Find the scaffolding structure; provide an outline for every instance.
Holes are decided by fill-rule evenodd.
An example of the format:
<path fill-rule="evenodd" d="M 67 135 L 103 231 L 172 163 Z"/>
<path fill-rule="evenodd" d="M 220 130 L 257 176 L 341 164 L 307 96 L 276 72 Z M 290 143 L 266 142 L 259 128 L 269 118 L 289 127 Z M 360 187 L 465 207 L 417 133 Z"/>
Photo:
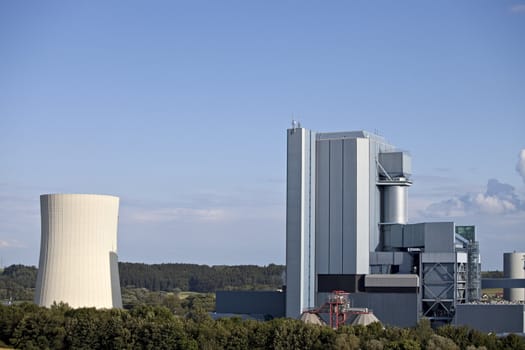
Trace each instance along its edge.
<path fill-rule="evenodd" d="M 339 290 L 334 290 L 328 297 L 326 302 L 318 308 L 307 311 L 308 312 L 319 316 L 321 314 L 327 314 L 329 318 L 329 324 L 331 328 L 336 329 L 345 324 L 349 319 L 350 315 L 367 314 L 373 313 L 367 308 L 354 308 L 351 306 L 351 302 L 349 298 L 350 293 Z"/>
<path fill-rule="evenodd" d="M 481 268 L 480 263 L 479 242 L 475 241 L 470 241 L 467 247 L 468 258 L 467 267 L 468 280 L 467 278 L 467 301 L 471 302 L 480 300 L 481 296 Z"/>

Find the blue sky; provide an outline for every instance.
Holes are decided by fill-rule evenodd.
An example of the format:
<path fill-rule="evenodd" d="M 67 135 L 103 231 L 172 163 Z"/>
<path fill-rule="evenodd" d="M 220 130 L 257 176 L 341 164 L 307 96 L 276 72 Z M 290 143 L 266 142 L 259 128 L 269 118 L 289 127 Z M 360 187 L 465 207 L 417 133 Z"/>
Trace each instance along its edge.
<path fill-rule="evenodd" d="M 43 193 L 106 193 L 120 196 L 119 257 L 124 261 L 247 264 L 285 263 L 285 131 L 294 117 L 304 126 L 317 131 L 374 130 L 402 149 L 412 152 L 414 183 L 409 192 L 409 221 L 438 220 L 477 225 L 484 269 L 502 268 L 502 252 L 525 249 L 525 151 L 525 100 L 525 1 L 475 1 L 152 1 L 0 1 L 0 255 L 3 266 L 14 263 L 37 264 L 40 240 L 39 195 Z"/>

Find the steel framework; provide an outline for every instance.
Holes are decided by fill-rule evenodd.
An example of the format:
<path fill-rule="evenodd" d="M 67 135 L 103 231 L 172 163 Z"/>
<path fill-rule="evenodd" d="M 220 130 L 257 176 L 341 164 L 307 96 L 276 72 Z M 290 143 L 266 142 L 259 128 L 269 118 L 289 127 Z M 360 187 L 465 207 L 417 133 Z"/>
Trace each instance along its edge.
<path fill-rule="evenodd" d="M 350 293 L 339 290 L 334 290 L 328 297 L 326 302 L 318 308 L 310 310 L 308 312 L 316 315 L 323 314 L 328 314 L 329 318 L 329 324 L 332 329 L 337 329 L 348 321 L 349 315 L 364 314 L 368 314 L 372 312 L 367 308 L 354 308 L 351 306 L 351 302 L 349 298 Z"/>

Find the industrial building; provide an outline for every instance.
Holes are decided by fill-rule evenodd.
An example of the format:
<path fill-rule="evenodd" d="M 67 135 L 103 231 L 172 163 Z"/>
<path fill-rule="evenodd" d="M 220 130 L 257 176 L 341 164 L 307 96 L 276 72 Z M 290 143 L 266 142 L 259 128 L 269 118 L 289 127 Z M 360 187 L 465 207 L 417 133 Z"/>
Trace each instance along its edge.
<path fill-rule="evenodd" d="M 407 327 L 416 325 L 421 317 L 429 318 L 434 326 L 452 322 L 458 305 L 479 299 L 481 286 L 479 246 L 476 240 L 474 226 L 456 226 L 451 222 L 409 223 L 407 215 L 408 189 L 411 185 L 411 157 L 408 152 L 400 151 L 380 136 L 364 131 L 317 133 L 294 124 L 287 132 L 286 259 L 285 292 L 265 295 L 265 299 L 285 300 L 283 311 L 268 308 L 268 315 L 278 317 L 283 313 L 288 317 L 299 318 L 303 313 L 322 310 L 327 301 L 334 297 L 333 291 L 345 291 L 351 304 L 349 308 L 373 310 L 374 315 L 385 324 Z M 233 296 L 225 292 L 217 294 L 217 310 L 223 313 L 265 313 L 258 307 L 256 292 Z M 233 308 L 231 298 L 239 300 L 247 307 Z"/>
<path fill-rule="evenodd" d="M 461 304 L 457 305 L 456 315 L 453 324 L 457 326 L 467 326 L 483 332 L 491 332 L 497 334 L 515 333 L 525 335 L 525 304 L 511 303 L 503 304 Z"/>
<path fill-rule="evenodd" d="M 87 194 L 47 194 L 40 197 L 41 211 L 41 245 L 35 297 L 35 304 L 48 307 L 54 303 L 64 302 L 73 307 L 122 308 L 118 269 L 117 248 L 117 234 L 119 199 L 115 196 Z"/>
<path fill-rule="evenodd" d="M 411 155 L 398 149 L 380 136 L 364 131 L 317 133 L 294 124 L 287 132 L 286 259 L 286 276 L 283 291 L 267 292 L 217 293 L 217 312 L 222 313 L 249 314 L 270 317 L 286 317 L 308 319 L 312 314 L 333 326 L 333 309 L 355 310 L 370 310 L 383 324 L 402 327 L 413 327 L 422 318 L 429 319 L 434 327 L 446 324 L 465 325 L 483 331 L 501 333 L 509 332 L 524 333 L 525 317 L 523 301 L 525 282 L 525 253 L 504 254 L 505 278 L 481 280 L 480 252 L 474 226 L 457 226 L 452 222 L 409 223 L 407 215 L 408 188 L 412 185 L 411 174 Z M 522 304 L 511 303 L 494 305 L 480 302 L 482 285 L 486 287 L 506 288 L 506 297 Z M 342 294 L 350 301 L 340 305 L 333 302 Z"/>
<path fill-rule="evenodd" d="M 453 222 L 407 223 L 407 190 L 411 183 L 411 158 L 408 153 L 397 149 L 380 136 L 364 131 L 319 133 L 294 125 L 287 133 L 286 276 L 286 316 L 297 318 L 304 312 L 320 306 L 333 290 L 349 291 L 353 306 L 371 308 L 379 319 L 389 324 L 400 326 L 414 326 L 421 316 L 430 319 L 434 325 L 451 322 L 457 305 L 480 298 L 480 279 L 479 246 L 475 239 L 474 227 L 455 227 Z"/>

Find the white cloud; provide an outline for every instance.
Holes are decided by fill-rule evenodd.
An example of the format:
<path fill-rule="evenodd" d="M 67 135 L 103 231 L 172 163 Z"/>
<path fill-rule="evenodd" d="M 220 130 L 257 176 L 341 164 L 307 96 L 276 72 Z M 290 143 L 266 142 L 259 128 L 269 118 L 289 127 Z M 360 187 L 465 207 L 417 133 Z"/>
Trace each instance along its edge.
<path fill-rule="evenodd" d="M 511 12 L 516 13 L 525 13 L 525 4 L 516 4 L 518 5 L 514 5 L 510 7 Z"/>
<path fill-rule="evenodd" d="M 519 156 L 518 162 L 516 166 L 516 171 L 519 173 L 525 183 L 525 149 L 522 149 L 520 152 L 518 158 Z"/>
<path fill-rule="evenodd" d="M 492 214 L 501 214 L 518 211 L 518 209 L 515 203 L 513 203 L 505 199 L 499 198 L 496 196 L 492 196 L 484 194 L 479 193 L 472 199 L 472 203 L 475 210 L 477 208 L 479 212 L 483 213 Z"/>
<path fill-rule="evenodd" d="M 412 206 L 415 215 L 411 215 L 412 222 L 439 221 L 445 220 L 454 221 L 456 225 L 475 225 L 477 238 L 479 240 L 483 263 L 483 269 L 501 269 L 501 257 L 504 252 L 525 248 L 523 238 L 523 224 L 525 220 L 525 198 L 521 197 L 513 186 L 491 179 L 484 188 L 471 188 L 462 191 L 458 188 L 454 193 L 463 193 L 459 195 L 451 195 L 449 189 L 444 190 L 446 197 L 434 195 L 437 193 L 426 193 L 420 197 L 416 197 L 417 201 Z M 408 203 L 412 204 L 412 196 Z M 434 197 L 434 202 L 430 199 Z"/>
<path fill-rule="evenodd" d="M 516 193 L 514 188 L 510 185 L 502 183 L 495 179 L 489 179 L 485 193 L 469 193 L 429 205 L 421 213 L 423 217 L 461 217 L 470 214 L 498 215 L 522 212 L 525 213 L 525 201 L 521 200 Z"/>

